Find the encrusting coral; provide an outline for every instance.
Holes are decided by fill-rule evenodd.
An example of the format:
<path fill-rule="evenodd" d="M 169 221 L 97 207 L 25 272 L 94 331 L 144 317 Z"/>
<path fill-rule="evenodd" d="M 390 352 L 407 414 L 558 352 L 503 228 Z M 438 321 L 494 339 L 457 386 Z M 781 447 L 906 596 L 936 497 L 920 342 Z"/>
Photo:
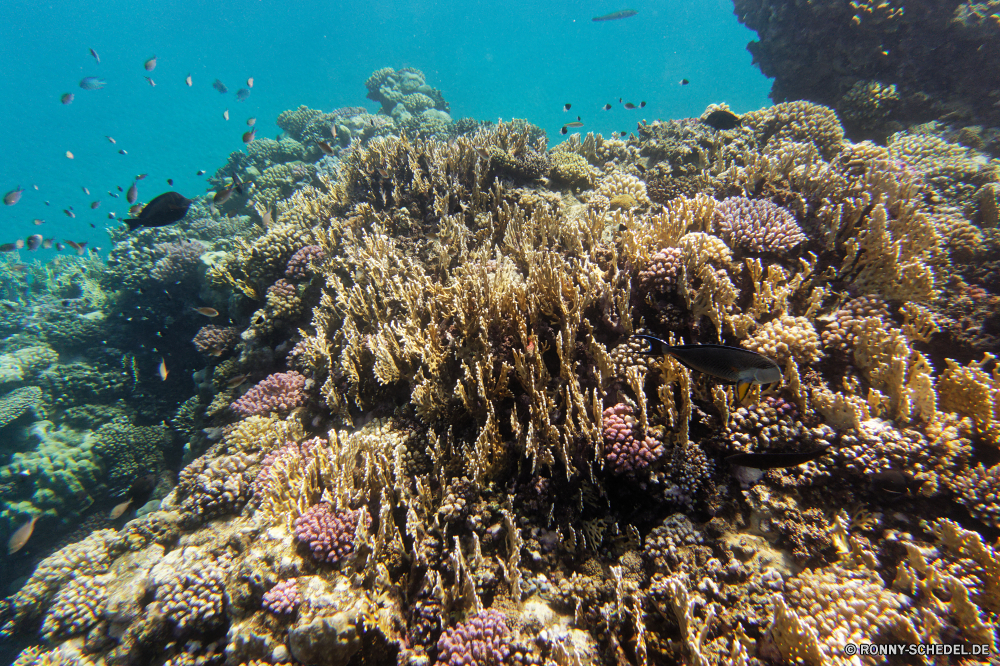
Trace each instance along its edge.
<path fill-rule="evenodd" d="M 460 664 L 844 663 L 843 644 L 888 641 L 994 644 L 1000 560 L 988 536 L 997 525 L 998 373 L 996 362 L 948 332 L 949 300 L 972 289 L 972 268 L 950 264 L 943 238 L 970 239 L 953 257 L 991 257 L 992 232 L 977 227 L 979 179 L 951 143 L 899 134 L 889 147 L 848 141 L 833 109 L 800 100 L 741 115 L 737 126 L 719 131 L 699 119 L 642 124 L 631 137 L 574 136 L 550 152 L 544 134 L 530 123 L 462 124 L 422 115 L 448 107 L 416 69 L 376 71 L 365 85 L 382 112 L 292 110 L 278 123 L 302 148 L 306 177 L 273 188 L 272 223 L 205 255 L 189 278 L 232 319 L 225 327 L 192 322 L 182 340 L 197 390 L 168 411 L 190 454 L 173 487 L 119 530 L 101 530 L 48 556 L 0 611 L 5 634 L 37 632 L 56 647 L 120 665 L 154 657 L 167 663 Z M 28 516 L 63 511 L 69 493 L 20 488 L 16 476 L 43 470 L 90 502 L 125 491 L 129 478 L 160 465 L 157 427 L 122 416 L 86 433 L 51 424 L 34 428 L 49 447 L 16 455 L 0 475 L 3 493 L 26 504 L 5 514 L 11 532 Z M 636 332 L 683 344 L 739 346 L 774 359 L 783 375 L 746 396 L 667 355 L 651 354 Z M 123 241 L 119 257 L 153 271 L 157 260 Z M 808 463 L 758 470 L 753 460 L 785 460 L 806 452 Z M 313 155 L 311 146 L 349 131 L 332 155 Z M 28 647 L 21 660 L 57 658 Z M 31 384 L 49 369 L 10 380 Z"/>

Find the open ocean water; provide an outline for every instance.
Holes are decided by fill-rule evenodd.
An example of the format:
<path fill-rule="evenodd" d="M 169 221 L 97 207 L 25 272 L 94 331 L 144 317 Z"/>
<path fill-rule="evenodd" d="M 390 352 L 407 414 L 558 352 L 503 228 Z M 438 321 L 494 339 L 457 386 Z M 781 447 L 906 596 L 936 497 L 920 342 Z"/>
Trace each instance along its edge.
<path fill-rule="evenodd" d="M 43 2 L 0 2 L 0 538 L 0 664 L 19 666 L 536 666 L 996 664 L 1000 613 L 1000 42 L 996 2 L 769 0 L 540 2 Z"/>

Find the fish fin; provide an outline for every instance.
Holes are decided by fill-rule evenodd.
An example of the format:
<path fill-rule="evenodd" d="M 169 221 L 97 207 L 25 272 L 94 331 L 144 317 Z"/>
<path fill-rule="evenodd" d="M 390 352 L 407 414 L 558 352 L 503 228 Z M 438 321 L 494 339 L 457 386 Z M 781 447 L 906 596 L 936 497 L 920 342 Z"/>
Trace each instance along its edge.
<path fill-rule="evenodd" d="M 128 226 L 128 230 L 131 231 L 140 226 L 141 226 L 140 220 L 136 218 L 130 219 L 124 219 L 120 221 L 124 223 Z"/>
<path fill-rule="evenodd" d="M 640 351 L 639 353 L 653 355 L 664 355 L 669 353 L 667 349 L 670 346 L 664 341 L 654 336 L 642 334 L 635 334 L 634 337 L 646 340 L 650 343 L 649 349 Z"/>
<path fill-rule="evenodd" d="M 742 405 L 749 395 L 753 386 L 753 383 L 749 381 L 738 382 L 736 386 L 736 395 L 738 403 Z"/>

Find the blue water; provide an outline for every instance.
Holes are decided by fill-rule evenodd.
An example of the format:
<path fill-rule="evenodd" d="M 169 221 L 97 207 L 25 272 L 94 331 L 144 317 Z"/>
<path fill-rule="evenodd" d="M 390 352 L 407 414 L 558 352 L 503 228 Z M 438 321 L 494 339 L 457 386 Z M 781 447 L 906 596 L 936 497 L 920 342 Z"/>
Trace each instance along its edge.
<path fill-rule="evenodd" d="M 727 101 L 738 113 L 766 105 L 770 82 L 753 67 L 745 46 L 755 35 L 737 23 L 730 0 L 663 2 L 497 2 L 255 2 L 104 2 L 5 0 L 0 6 L 0 62 L 0 124 L 0 194 L 22 185 L 26 193 L 16 206 L 0 206 L 0 244 L 38 232 L 107 248 L 108 211 L 126 214 L 125 198 L 111 199 L 106 191 L 127 187 L 138 173 L 150 174 L 138 185 L 141 202 L 171 188 L 193 197 L 207 190 L 199 169 L 212 173 L 232 151 L 241 150 L 246 118 L 258 117 L 258 136 L 275 136 L 277 114 L 301 104 L 326 110 L 342 106 L 378 107 L 366 98 L 365 80 L 376 68 L 411 66 L 425 71 L 428 84 L 442 90 L 454 118 L 525 118 L 547 129 L 551 146 L 559 142 L 561 125 L 582 115 L 586 130 L 604 133 L 633 129 L 637 121 L 698 116 L 709 103 Z M 590 18 L 625 8 L 638 10 L 637 17 L 595 24 Z M 83 91 L 77 84 L 83 76 L 99 76 L 108 82 L 103 90 Z M 255 80 L 251 96 L 243 103 L 234 97 L 250 76 Z M 648 104 L 643 110 L 625 111 L 617 99 Z M 224 96 L 210 86 L 217 77 L 230 88 Z M 154 72 L 145 72 L 142 62 L 154 55 L 158 58 Z M 59 103 L 64 92 L 76 95 L 71 105 Z M 70 219 L 61 211 L 72 206 L 78 217 Z M 102 58 L 98 65 L 87 51 L 92 47 Z M 194 86 L 184 85 L 190 72 Z"/>

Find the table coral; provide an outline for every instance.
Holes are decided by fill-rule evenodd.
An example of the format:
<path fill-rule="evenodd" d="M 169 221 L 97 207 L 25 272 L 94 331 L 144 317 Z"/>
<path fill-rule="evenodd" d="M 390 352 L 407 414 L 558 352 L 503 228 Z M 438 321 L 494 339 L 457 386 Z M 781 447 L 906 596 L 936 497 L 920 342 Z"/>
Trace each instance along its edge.
<path fill-rule="evenodd" d="M 16 419 L 28 410 L 34 407 L 39 402 L 42 397 L 42 390 L 37 387 L 23 387 L 9 392 L 0 399 L 0 429 Z"/>

